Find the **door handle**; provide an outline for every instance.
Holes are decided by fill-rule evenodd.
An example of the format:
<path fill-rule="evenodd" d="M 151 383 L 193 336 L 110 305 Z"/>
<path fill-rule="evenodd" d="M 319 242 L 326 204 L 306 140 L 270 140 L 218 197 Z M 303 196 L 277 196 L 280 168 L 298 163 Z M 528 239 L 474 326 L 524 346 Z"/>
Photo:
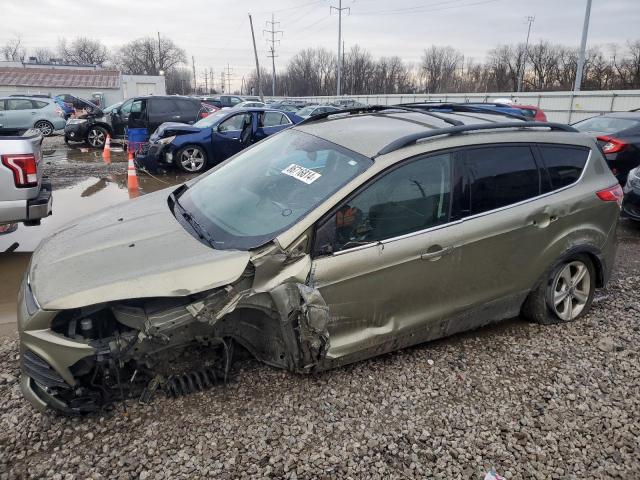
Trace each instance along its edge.
<path fill-rule="evenodd" d="M 433 245 L 427 249 L 427 251 L 421 254 L 421 260 L 436 261 L 442 257 L 450 253 L 454 250 L 453 246 L 442 247 L 439 245 Z"/>

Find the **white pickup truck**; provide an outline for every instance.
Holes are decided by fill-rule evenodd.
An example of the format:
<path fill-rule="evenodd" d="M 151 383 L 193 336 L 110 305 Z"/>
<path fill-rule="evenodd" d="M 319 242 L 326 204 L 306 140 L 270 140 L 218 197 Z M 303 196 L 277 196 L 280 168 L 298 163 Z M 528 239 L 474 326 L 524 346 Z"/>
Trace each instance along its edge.
<path fill-rule="evenodd" d="M 52 192 L 50 182 L 43 177 L 41 168 L 42 154 L 41 146 L 43 138 L 37 130 L 28 130 L 22 136 L 0 136 L 0 224 L 23 222 L 26 226 L 38 225 L 41 219 L 52 213 Z"/>

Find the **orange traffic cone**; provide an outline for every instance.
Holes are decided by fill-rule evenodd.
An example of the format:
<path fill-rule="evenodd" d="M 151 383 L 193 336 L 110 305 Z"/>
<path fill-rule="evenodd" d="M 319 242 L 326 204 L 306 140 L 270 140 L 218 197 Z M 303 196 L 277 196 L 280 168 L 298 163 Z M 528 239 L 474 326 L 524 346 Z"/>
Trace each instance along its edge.
<path fill-rule="evenodd" d="M 135 166 L 134 161 L 133 154 L 130 150 L 128 156 L 128 172 L 127 183 L 129 191 L 131 196 L 132 191 L 138 192 L 139 186 Z"/>
<path fill-rule="evenodd" d="M 107 134 L 107 136 L 102 154 L 105 164 L 110 164 L 111 162 L 111 152 L 110 148 L 111 140 L 110 135 Z"/>

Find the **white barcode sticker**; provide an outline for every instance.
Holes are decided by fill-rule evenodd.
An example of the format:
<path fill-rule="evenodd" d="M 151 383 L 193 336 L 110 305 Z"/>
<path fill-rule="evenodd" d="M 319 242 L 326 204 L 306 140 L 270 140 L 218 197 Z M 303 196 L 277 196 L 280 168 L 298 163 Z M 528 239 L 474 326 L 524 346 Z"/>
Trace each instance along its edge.
<path fill-rule="evenodd" d="M 311 184 L 319 178 L 321 177 L 321 174 L 296 164 L 291 164 L 281 172 L 284 174 L 290 176 L 299 180 L 307 184 Z"/>

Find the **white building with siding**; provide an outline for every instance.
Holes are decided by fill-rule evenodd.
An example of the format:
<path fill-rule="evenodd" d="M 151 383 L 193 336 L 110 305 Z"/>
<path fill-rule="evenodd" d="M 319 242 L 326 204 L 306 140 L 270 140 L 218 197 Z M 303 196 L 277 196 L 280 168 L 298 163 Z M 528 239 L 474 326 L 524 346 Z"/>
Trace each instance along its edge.
<path fill-rule="evenodd" d="M 0 97 L 5 96 L 23 94 L 27 95 L 42 94 L 53 96 L 61 94 L 70 94 L 83 99 L 91 100 L 95 94 L 100 94 L 104 99 L 105 107 L 131 97 L 141 95 L 166 95 L 165 76 L 129 75 L 123 75 L 118 70 L 101 69 L 90 66 L 48 65 L 21 64 L 20 62 L 2 62 L 7 66 L 0 65 Z"/>

